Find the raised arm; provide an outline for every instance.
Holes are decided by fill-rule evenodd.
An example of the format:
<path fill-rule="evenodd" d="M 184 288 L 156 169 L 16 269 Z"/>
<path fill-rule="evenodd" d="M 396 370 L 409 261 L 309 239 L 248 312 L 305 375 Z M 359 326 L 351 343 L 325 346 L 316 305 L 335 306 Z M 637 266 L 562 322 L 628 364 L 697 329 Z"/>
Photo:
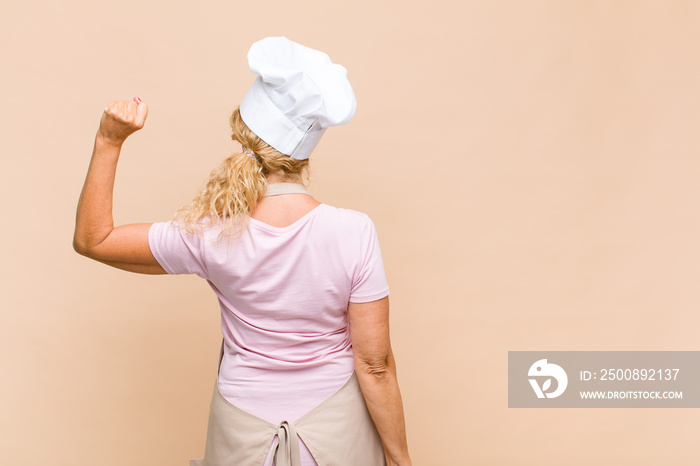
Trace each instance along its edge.
<path fill-rule="evenodd" d="M 146 104 L 134 98 L 135 102 L 121 101 L 112 101 L 104 111 L 95 139 L 93 153 L 78 204 L 73 245 L 74 250 L 80 254 L 111 266 L 133 272 L 149 274 L 165 274 L 166 272 L 153 256 L 149 247 L 148 240 L 149 223 L 130 224 L 114 227 L 112 212 L 114 183 L 117 164 L 123 142 L 132 133 L 143 127 L 148 111 Z"/>
<path fill-rule="evenodd" d="M 378 431 L 383 445 L 388 466 L 412 466 L 408 451 L 402 400 L 396 374 L 396 366 L 390 343 L 389 320 L 389 301 L 388 296 L 379 300 L 366 303 L 349 303 L 348 310 L 349 325 L 354 355 L 356 374 L 370 414 Z"/>

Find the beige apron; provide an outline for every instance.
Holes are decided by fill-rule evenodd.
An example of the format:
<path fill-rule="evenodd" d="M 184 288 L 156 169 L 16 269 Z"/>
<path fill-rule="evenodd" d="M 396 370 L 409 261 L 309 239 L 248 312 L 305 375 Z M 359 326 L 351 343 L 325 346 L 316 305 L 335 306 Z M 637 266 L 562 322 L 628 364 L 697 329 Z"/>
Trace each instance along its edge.
<path fill-rule="evenodd" d="M 283 420 L 278 426 L 237 407 L 224 398 L 218 387 L 218 379 L 224 348 L 223 339 L 210 407 L 204 459 L 190 460 L 190 466 L 260 466 L 264 464 L 274 438 L 274 459 L 276 466 L 301 466 L 298 436 L 301 437 L 319 466 L 385 466 L 386 462 L 380 437 L 371 418 L 354 371 L 346 383 L 335 393 L 295 421 Z"/>

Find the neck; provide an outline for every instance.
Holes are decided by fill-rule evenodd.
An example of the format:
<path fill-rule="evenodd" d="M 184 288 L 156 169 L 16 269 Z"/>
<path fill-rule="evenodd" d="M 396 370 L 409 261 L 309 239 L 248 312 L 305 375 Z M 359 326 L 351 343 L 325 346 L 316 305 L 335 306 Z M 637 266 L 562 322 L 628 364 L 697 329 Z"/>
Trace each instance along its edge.
<path fill-rule="evenodd" d="M 267 178 L 267 184 L 276 183 L 294 183 L 303 184 L 301 178 L 302 177 L 284 177 L 275 173 L 272 173 Z"/>

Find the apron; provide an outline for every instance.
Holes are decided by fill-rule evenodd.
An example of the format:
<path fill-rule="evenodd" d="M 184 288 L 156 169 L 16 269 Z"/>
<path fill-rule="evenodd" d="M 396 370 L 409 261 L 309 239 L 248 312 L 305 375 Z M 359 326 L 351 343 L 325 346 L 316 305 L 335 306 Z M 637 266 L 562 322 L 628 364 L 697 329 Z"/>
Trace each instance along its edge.
<path fill-rule="evenodd" d="M 222 338 L 218 369 L 210 405 L 204 459 L 190 460 L 190 466 L 263 466 L 274 438 L 274 465 L 279 466 L 301 466 L 298 436 L 301 437 L 319 466 L 386 466 L 382 443 L 364 400 L 355 371 L 344 385 L 332 395 L 295 421 L 284 420 L 276 425 L 254 415 L 234 405 L 222 396 L 218 386 L 218 377 L 224 350 L 224 342 Z"/>
<path fill-rule="evenodd" d="M 221 393 L 217 382 L 224 351 L 224 340 L 222 339 L 217 375 L 210 404 L 204 459 L 190 460 L 190 466 L 263 466 L 272 445 L 275 466 L 301 466 L 299 443 L 300 436 L 319 466 L 386 466 L 384 450 L 377 430 L 367 408 L 355 371 L 340 389 L 296 420 L 284 420 L 276 425 L 254 415 L 232 404 Z M 289 193 L 309 193 L 302 185 L 295 183 L 271 183 L 267 189 L 265 196 Z"/>

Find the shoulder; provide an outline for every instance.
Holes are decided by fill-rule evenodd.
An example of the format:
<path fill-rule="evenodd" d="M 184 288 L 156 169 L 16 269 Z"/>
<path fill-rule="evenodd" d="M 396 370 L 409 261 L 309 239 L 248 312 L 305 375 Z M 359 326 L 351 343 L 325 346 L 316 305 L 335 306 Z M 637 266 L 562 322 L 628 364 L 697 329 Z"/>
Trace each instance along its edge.
<path fill-rule="evenodd" d="M 324 204 L 326 207 L 328 212 L 332 215 L 349 220 L 360 221 L 366 221 L 370 220 L 369 215 L 363 212 L 356 210 Z"/>
<path fill-rule="evenodd" d="M 363 229 L 369 226 L 373 226 L 373 222 L 369 215 L 361 211 L 324 204 L 326 208 L 327 215 L 336 223 L 345 227 L 355 227 Z"/>

